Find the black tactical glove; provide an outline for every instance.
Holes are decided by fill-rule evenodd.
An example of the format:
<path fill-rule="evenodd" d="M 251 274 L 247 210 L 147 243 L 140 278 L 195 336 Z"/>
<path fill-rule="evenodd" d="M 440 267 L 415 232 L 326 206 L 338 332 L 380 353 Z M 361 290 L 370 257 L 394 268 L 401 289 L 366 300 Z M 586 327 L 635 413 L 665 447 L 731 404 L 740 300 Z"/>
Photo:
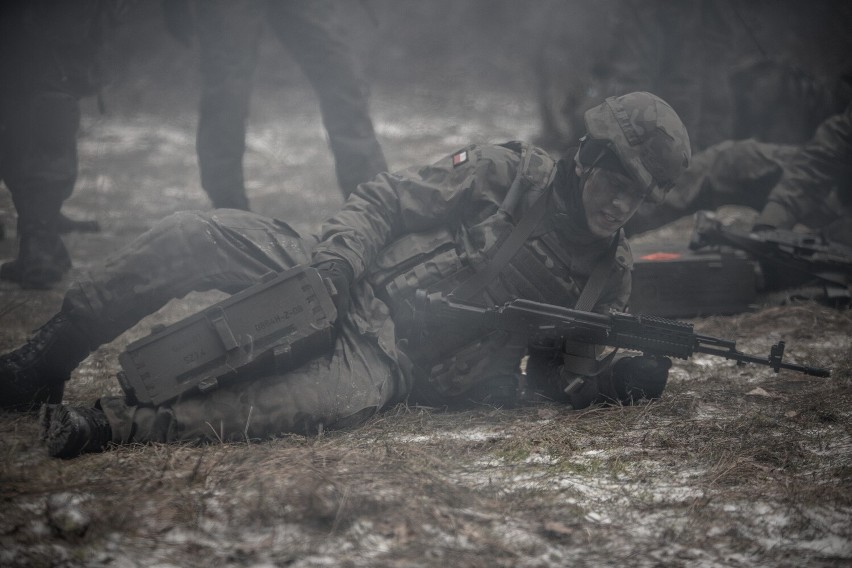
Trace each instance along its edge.
<path fill-rule="evenodd" d="M 612 367 L 612 384 L 619 401 L 627 404 L 643 399 L 658 399 L 662 394 L 667 382 L 668 372 L 671 366 L 671 361 L 668 357 L 645 356 L 633 356 L 620 359 Z"/>
<path fill-rule="evenodd" d="M 751 229 L 751 233 L 758 233 L 776 230 L 776 227 L 766 224 L 755 224 Z"/>
<path fill-rule="evenodd" d="M 350 304 L 350 288 L 354 279 L 354 271 L 348 263 L 342 260 L 327 260 L 312 266 L 318 270 L 321 277 L 325 280 L 329 280 L 333 286 L 334 290 L 330 290 L 331 295 L 338 313 L 338 322 L 342 319 L 344 314 L 348 311 Z"/>
<path fill-rule="evenodd" d="M 775 230 L 779 229 L 784 230 L 791 229 L 796 223 L 796 216 L 785 206 L 773 201 L 768 201 L 763 208 L 757 217 L 752 228 L 752 232 L 757 233 L 769 230 Z"/>

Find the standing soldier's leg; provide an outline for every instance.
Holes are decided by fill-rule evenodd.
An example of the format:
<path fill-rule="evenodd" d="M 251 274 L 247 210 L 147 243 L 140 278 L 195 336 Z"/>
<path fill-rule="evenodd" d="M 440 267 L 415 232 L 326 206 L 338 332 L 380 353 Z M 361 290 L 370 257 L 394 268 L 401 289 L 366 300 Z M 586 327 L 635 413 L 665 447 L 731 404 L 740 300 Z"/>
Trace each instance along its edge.
<path fill-rule="evenodd" d="M 95 93 L 99 83 L 97 60 L 98 43 L 96 30 L 104 3 L 97 0 L 81 0 L 73 3 L 5 2 L 0 20 L 0 134 L 3 140 L 2 175 L 12 194 L 18 216 L 19 251 L 18 258 L 0 268 L 0 278 L 17 282 L 28 288 L 47 288 L 60 279 L 72 264 L 59 235 L 63 218 L 60 213 L 61 204 L 73 191 L 77 174 L 77 156 L 76 137 L 80 121 L 79 98 Z"/>
<path fill-rule="evenodd" d="M 0 358 L 0 407 L 25 410 L 45 401 L 61 401 L 64 384 L 73 369 L 98 346 L 112 340 L 147 315 L 159 309 L 172 299 L 182 297 L 192 291 L 218 290 L 235 292 L 248 287 L 269 271 L 280 271 L 308 261 L 308 252 L 313 243 L 304 239 L 283 223 L 248 213 L 230 210 L 222 210 L 212 213 L 184 212 L 171 215 L 107 260 L 104 265 L 87 279 L 75 284 L 66 294 L 61 311 L 38 331 L 24 346 Z"/>
<path fill-rule="evenodd" d="M 18 217 L 19 250 L 17 259 L 3 264 L 0 270 L 0 278 L 18 283 L 24 288 L 48 288 L 60 280 L 71 266 L 71 260 L 59 234 L 60 207 L 72 193 L 77 175 L 77 159 L 76 136 L 80 118 L 78 100 L 75 96 L 61 92 L 41 91 L 25 95 L 4 108 L 6 148 L 8 153 L 4 158 L 4 177 L 13 199 Z"/>
<path fill-rule="evenodd" d="M 260 3 L 256 0 L 206 0 L 197 3 L 197 21 L 200 50 L 202 87 L 196 145 L 202 186 L 210 198 L 214 207 L 250 210 L 244 184 L 243 161 L 253 73 L 256 62 L 259 36 L 262 29 Z"/>
<path fill-rule="evenodd" d="M 369 111 L 369 87 L 349 44 L 345 40 L 345 32 L 340 27 L 342 23 L 336 19 L 335 5 L 326 1 L 298 2 L 270 2 L 270 22 L 281 42 L 289 49 L 312 84 L 318 96 L 324 124 L 334 156 L 338 184 L 346 197 L 360 184 L 371 179 L 377 174 L 388 169 L 380 144 L 376 137 Z"/>

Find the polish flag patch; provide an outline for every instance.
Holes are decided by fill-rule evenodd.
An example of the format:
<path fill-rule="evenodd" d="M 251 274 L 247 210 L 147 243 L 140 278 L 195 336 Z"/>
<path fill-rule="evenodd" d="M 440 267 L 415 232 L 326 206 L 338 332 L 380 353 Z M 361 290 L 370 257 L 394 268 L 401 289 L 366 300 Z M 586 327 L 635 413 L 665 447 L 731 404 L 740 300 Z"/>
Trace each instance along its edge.
<path fill-rule="evenodd" d="M 461 150 L 452 156 L 452 163 L 453 167 L 459 166 L 467 162 L 469 158 L 467 150 Z"/>

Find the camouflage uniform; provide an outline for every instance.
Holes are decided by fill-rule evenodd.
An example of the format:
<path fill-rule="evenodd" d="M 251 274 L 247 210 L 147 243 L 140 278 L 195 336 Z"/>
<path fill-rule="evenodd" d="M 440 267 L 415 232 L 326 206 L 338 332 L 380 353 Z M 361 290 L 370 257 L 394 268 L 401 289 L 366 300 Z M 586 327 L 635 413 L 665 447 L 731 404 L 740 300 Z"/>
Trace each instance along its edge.
<path fill-rule="evenodd" d="M 700 210 L 712 210 L 724 205 L 743 205 L 762 211 L 755 224 L 790 230 L 797 222 L 816 229 L 823 229 L 831 239 L 852 245 L 850 218 L 852 202 L 852 104 L 845 111 L 826 120 L 817 130 L 812 140 L 804 146 L 765 143 L 752 139 L 721 142 L 695 155 L 691 165 L 662 205 L 643 205 L 624 228 L 629 235 L 648 231 Z"/>
<path fill-rule="evenodd" d="M 785 164 L 785 172 L 779 184 L 772 190 L 767 203 L 757 220 L 757 224 L 784 229 L 792 228 L 797 222 L 820 228 L 825 227 L 829 237 L 852 246 L 852 220 L 850 216 L 852 205 L 852 103 L 843 112 L 828 119 L 820 125 L 811 141 L 792 154 Z"/>
<path fill-rule="evenodd" d="M 518 297 L 573 307 L 594 266 L 604 258 L 610 271 L 594 310 L 624 309 L 630 292 L 630 252 L 622 235 L 601 239 L 587 233 L 572 162 L 558 164 L 541 150 L 514 142 L 496 146 L 470 146 L 431 165 L 378 176 L 374 181 L 360 185 L 345 207 L 324 225 L 321 243 L 299 236 L 285 224 L 250 213 L 230 210 L 172 215 L 67 294 L 64 309 L 86 318 L 97 342 L 108 341 L 173 298 L 195 290 L 218 289 L 231 292 L 247 287 L 269 270 L 281 270 L 301 263 L 343 259 L 355 269 L 351 309 L 343 315 L 335 348 L 293 372 L 227 386 L 209 394 L 188 398 L 157 408 L 127 406 L 122 398 L 101 399 L 116 441 L 260 438 L 284 432 L 314 431 L 320 424 L 337 427 L 357 423 L 378 409 L 411 395 L 448 404 L 487 392 L 492 381 L 514 380 L 527 346 L 522 338 L 497 332 L 478 338 L 444 332 L 425 343 L 415 343 L 411 306 L 416 288 L 449 290 L 481 268 L 538 198 L 549 199 L 547 214 L 498 277 L 472 299 L 491 304 Z M 521 170 L 526 187 L 515 207 L 506 202 L 507 191 Z"/>
<path fill-rule="evenodd" d="M 712 210 L 724 205 L 744 205 L 758 210 L 765 204 L 770 191 L 782 177 L 784 165 L 796 150 L 797 146 L 766 143 L 751 139 L 721 142 L 693 155 L 691 166 L 681 177 L 676 186 L 667 196 L 665 202 L 657 205 L 645 202 L 625 227 L 626 233 L 630 236 L 652 230 L 701 210 Z"/>
<path fill-rule="evenodd" d="M 259 39 L 266 20 L 279 40 L 291 53 L 312 85 L 318 97 L 324 124 L 335 160 L 338 184 L 347 197 L 358 183 L 369 180 L 387 167 L 383 153 L 375 135 L 368 107 L 369 87 L 353 56 L 353 50 L 344 40 L 340 22 L 335 19 L 335 5 L 327 1 L 204 0 L 196 3 L 197 25 L 201 56 L 202 89 L 197 137 L 197 148 L 202 185 L 217 208 L 249 209 L 249 203 L 245 193 L 242 164 L 253 74 L 256 62 Z"/>

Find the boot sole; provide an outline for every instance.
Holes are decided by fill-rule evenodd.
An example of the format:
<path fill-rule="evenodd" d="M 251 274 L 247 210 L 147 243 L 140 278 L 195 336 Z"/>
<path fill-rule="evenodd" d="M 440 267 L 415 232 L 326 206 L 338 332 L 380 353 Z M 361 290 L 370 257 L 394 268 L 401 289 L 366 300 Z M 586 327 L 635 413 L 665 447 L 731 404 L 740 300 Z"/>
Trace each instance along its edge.
<path fill-rule="evenodd" d="M 88 436 L 84 432 L 89 429 L 84 419 L 69 411 L 67 407 L 60 405 L 43 405 L 39 419 L 42 430 L 42 440 L 46 443 L 49 456 L 60 458 L 70 458 L 80 455 L 87 443 Z"/>

